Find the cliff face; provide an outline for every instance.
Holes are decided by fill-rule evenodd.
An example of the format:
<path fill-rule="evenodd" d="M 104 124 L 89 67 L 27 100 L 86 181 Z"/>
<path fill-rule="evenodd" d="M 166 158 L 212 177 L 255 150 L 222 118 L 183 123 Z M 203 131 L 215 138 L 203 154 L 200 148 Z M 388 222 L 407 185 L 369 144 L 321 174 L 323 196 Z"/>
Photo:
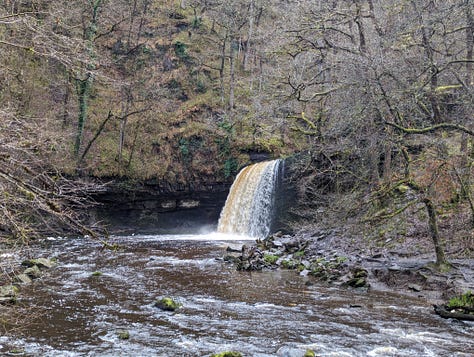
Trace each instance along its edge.
<path fill-rule="evenodd" d="M 93 196 L 98 204 L 91 212 L 91 220 L 95 222 L 101 222 L 106 225 L 112 234 L 168 234 L 203 233 L 215 231 L 221 210 L 224 205 L 231 184 L 219 183 L 196 187 L 188 186 L 166 186 L 155 184 L 146 184 L 142 183 L 132 188 L 127 188 L 117 184 L 112 185 L 107 190 Z"/>
<path fill-rule="evenodd" d="M 99 222 L 106 225 L 111 233 L 152 233 L 157 234 L 200 233 L 210 232 L 216 230 L 219 217 L 230 189 L 231 183 L 221 182 L 194 184 L 172 184 L 153 180 L 133 182 L 128 181 L 122 182 L 116 180 L 111 184 L 107 185 L 106 189 L 92 195 L 94 200 L 99 204 L 88 213 L 92 223 Z M 292 160 L 285 160 L 280 167 L 278 183 L 274 195 L 274 219 L 271 229 L 272 233 L 279 230 L 288 231 L 288 224 L 291 219 L 289 212 L 296 201 L 296 189 L 291 178 L 294 174 L 292 166 Z M 265 157 L 255 157 L 254 162 L 269 158 Z"/>

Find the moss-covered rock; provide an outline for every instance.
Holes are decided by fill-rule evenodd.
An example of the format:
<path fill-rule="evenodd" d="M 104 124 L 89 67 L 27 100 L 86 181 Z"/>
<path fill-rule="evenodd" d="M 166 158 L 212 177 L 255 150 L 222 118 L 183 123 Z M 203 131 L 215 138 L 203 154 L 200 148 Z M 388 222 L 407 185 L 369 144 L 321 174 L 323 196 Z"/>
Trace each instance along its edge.
<path fill-rule="evenodd" d="M 17 286 L 13 285 L 5 285 L 0 287 L 0 304 L 14 304 L 16 301 L 16 296 L 17 296 L 19 292 L 19 288 Z"/>
<path fill-rule="evenodd" d="M 122 340 L 127 340 L 130 338 L 130 334 L 129 331 L 125 330 L 118 330 L 117 333 L 118 338 Z"/>
<path fill-rule="evenodd" d="M 238 264 L 242 261 L 241 260 L 239 257 L 233 255 L 227 255 L 222 259 L 226 262 L 234 264 Z"/>
<path fill-rule="evenodd" d="M 15 280 L 19 283 L 28 284 L 32 282 L 32 280 L 27 274 L 23 273 L 16 275 Z"/>
<path fill-rule="evenodd" d="M 265 262 L 271 265 L 275 264 L 276 262 L 279 258 L 277 255 L 267 254 L 265 254 L 263 259 L 264 259 Z"/>
<path fill-rule="evenodd" d="M 43 258 L 38 258 L 36 259 L 31 259 L 23 261 L 22 264 L 23 266 L 32 267 L 36 265 L 40 268 L 47 268 L 47 269 L 51 268 L 56 265 L 56 262 L 51 259 Z"/>
<path fill-rule="evenodd" d="M 368 275 L 368 271 L 362 268 L 357 267 L 353 269 L 351 273 L 352 277 L 345 282 L 344 285 L 356 288 L 369 287 L 367 280 Z"/>
<path fill-rule="evenodd" d="M 5 285 L 0 287 L 0 297 L 10 297 L 15 296 L 19 293 L 19 289 L 17 286 L 13 285 Z"/>
<path fill-rule="evenodd" d="M 41 276 L 41 272 L 38 266 L 36 265 L 34 265 L 30 267 L 26 269 L 25 269 L 23 273 L 29 276 L 30 278 L 35 279 L 40 277 Z"/>
<path fill-rule="evenodd" d="M 217 353 L 210 356 L 213 357 L 243 357 L 243 355 L 239 352 L 231 351 L 227 351 L 225 352 Z"/>
<path fill-rule="evenodd" d="M 172 299 L 168 297 L 165 297 L 160 299 L 155 302 L 154 306 L 164 311 L 174 311 L 183 306 Z"/>
<path fill-rule="evenodd" d="M 281 261 L 281 266 L 282 268 L 292 270 L 297 268 L 299 264 L 299 262 L 295 260 L 291 259 L 285 259 Z"/>
<path fill-rule="evenodd" d="M 462 308 L 467 308 L 473 310 L 474 310 L 474 293 L 470 290 L 458 296 L 452 297 L 448 302 L 446 306 L 449 308 L 453 309 Z"/>

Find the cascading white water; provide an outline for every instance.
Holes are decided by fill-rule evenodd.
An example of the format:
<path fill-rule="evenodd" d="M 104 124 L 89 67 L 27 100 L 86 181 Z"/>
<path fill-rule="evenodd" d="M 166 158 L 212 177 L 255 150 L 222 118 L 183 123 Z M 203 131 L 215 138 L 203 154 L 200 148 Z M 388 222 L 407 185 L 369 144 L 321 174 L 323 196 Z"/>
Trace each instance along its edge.
<path fill-rule="evenodd" d="M 257 238 L 264 238 L 269 234 L 271 226 L 274 201 L 274 191 L 277 183 L 280 160 L 273 160 L 259 163 L 248 166 L 241 170 L 237 176 L 231 188 L 224 207 L 221 213 L 218 225 L 218 232 L 222 233 L 239 234 Z"/>

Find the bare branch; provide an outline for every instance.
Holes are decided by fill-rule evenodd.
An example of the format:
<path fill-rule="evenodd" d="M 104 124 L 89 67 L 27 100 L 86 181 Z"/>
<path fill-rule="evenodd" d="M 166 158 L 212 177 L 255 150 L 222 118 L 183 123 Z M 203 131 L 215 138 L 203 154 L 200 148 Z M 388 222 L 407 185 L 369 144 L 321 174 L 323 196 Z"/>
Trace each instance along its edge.
<path fill-rule="evenodd" d="M 423 128 L 406 128 L 399 125 L 395 123 L 386 121 L 385 124 L 395 128 L 407 134 L 425 134 L 433 132 L 440 130 L 456 130 L 474 136 L 474 132 L 466 127 L 461 125 L 450 123 L 442 123 L 434 125 L 429 127 Z"/>

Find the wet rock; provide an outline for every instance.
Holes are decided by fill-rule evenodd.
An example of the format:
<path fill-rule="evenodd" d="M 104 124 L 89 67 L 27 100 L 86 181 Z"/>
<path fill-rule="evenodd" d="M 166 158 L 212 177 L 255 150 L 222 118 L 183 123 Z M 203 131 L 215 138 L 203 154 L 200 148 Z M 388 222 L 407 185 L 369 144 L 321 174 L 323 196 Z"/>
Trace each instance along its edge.
<path fill-rule="evenodd" d="M 308 276 L 308 275 L 311 271 L 307 269 L 302 270 L 299 274 L 301 276 Z"/>
<path fill-rule="evenodd" d="M 0 287 L 0 297 L 11 297 L 16 296 L 19 292 L 19 288 L 14 285 L 4 285 Z"/>
<path fill-rule="evenodd" d="M 52 260 L 45 258 L 38 258 L 36 259 L 32 259 L 23 261 L 22 264 L 23 266 L 32 267 L 36 265 L 37 266 L 40 268 L 44 268 L 48 269 L 51 268 L 57 264 Z"/>
<path fill-rule="evenodd" d="M 356 288 L 364 287 L 367 285 L 367 281 L 363 278 L 352 278 L 346 282 L 346 285 Z"/>
<path fill-rule="evenodd" d="M 239 257 L 232 255 L 227 255 L 225 256 L 224 256 L 223 260 L 226 262 L 234 264 L 239 264 L 241 261 Z"/>
<path fill-rule="evenodd" d="M 417 284 L 409 284 L 408 287 L 411 290 L 416 292 L 420 292 L 424 289 L 419 285 Z"/>
<path fill-rule="evenodd" d="M 395 272 L 400 272 L 404 270 L 402 267 L 397 264 L 394 264 L 388 267 L 389 272 L 390 271 Z"/>
<path fill-rule="evenodd" d="M 32 280 L 27 274 L 23 273 L 16 275 L 15 280 L 20 283 L 27 284 L 29 284 L 33 281 Z"/>
<path fill-rule="evenodd" d="M 240 260 L 237 265 L 237 270 L 246 271 L 254 271 L 261 270 L 267 267 L 271 267 L 271 264 L 265 260 L 265 257 L 261 250 L 254 246 L 242 245 L 242 255 L 240 256 Z"/>
<path fill-rule="evenodd" d="M 34 265 L 30 267 L 26 269 L 25 269 L 23 273 L 33 279 L 39 278 L 41 276 L 41 272 L 38 266 L 36 265 Z"/>
<path fill-rule="evenodd" d="M 168 297 L 165 297 L 155 302 L 154 306 L 164 311 L 174 311 L 181 307 L 181 304 L 178 303 L 172 299 Z"/>
<path fill-rule="evenodd" d="M 368 287 L 369 285 L 367 281 L 368 273 L 369 272 L 365 269 L 357 267 L 352 270 L 350 274 L 351 277 L 347 280 L 345 281 L 343 285 L 344 285 L 356 288 Z"/>
<path fill-rule="evenodd" d="M 22 348 L 14 348 L 7 352 L 7 356 L 25 356 L 26 354 L 25 350 Z"/>
<path fill-rule="evenodd" d="M 353 276 L 356 278 L 366 278 L 368 275 L 368 271 L 366 269 L 362 268 L 357 268 L 353 270 Z"/>
<path fill-rule="evenodd" d="M 122 340 L 128 340 L 130 338 L 130 334 L 129 331 L 125 330 L 118 330 L 117 333 L 117 337 Z"/>
<path fill-rule="evenodd" d="M 16 296 L 18 295 L 19 291 L 18 287 L 13 285 L 5 285 L 0 287 L 0 304 L 11 304 L 16 302 Z"/>
<path fill-rule="evenodd" d="M 284 246 L 283 242 L 279 241 L 280 240 L 277 240 L 273 241 L 273 246 L 278 248 L 283 247 L 284 247 Z"/>
<path fill-rule="evenodd" d="M 238 249 L 230 247 L 231 246 L 227 246 L 226 251 L 226 252 L 230 252 L 239 253 L 242 251 L 242 248 Z"/>

